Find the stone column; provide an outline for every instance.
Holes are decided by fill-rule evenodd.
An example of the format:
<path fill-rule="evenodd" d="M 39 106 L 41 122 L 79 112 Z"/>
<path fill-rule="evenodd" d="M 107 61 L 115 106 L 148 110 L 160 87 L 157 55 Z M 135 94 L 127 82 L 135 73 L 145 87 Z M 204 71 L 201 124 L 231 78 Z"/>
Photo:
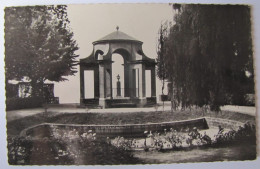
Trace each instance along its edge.
<path fill-rule="evenodd" d="M 151 72 L 151 95 L 152 97 L 156 97 L 156 78 L 155 71 L 155 67 L 152 67 Z"/>
<path fill-rule="evenodd" d="M 129 76 L 130 71 L 130 68 L 128 64 L 126 63 L 124 63 L 124 97 L 130 97 L 130 85 L 129 81 L 130 75 Z"/>
<path fill-rule="evenodd" d="M 100 97 L 99 92 L 100 94 L 99 89 L 100 91 L 99 86 L 99 67 L 97 67 L 99 66 L 95 67 L 94 72 L 94 96 L 95 98 L 99 98 Z"/>
<path fill-rule="evenodd" d="M 129 88 L 130 86 L 129 94 L 131 95 L 128 95 L 132 98 L 140 97 L 139 96 L 139 91 L 137 86 L 136 85 L 137 81 L 138 83 L 138 76 L 135 74 L 139 74 L 136 72 L 138 72 L 138 68 L 136 68 L 136 65 L 131 65 L 129 68 Z"/>
<path fill-rule="evenodd" d="M 134 91 L 133 78 L 133 65 L 129 65 L 128 68 L 128 72 L 127 77 L 129 78 L 126 78 L 126 72 L 125 75 L 125 95 L 131 98 L 132 98 L 134 97 L 133 92 L 134 94 L 133 89 Z"/>
<path fill-rule="evenodd" d="M 139 69 L 139 79 L 138 83 L 139 89 L 139 97 L 140 103 L 139 101 L 139 106 L 142 107 L 147 103 L 146 96 L 146 90 L 145 75 L 145 66 L 144 64 L 140 64 L 138 65 Z"/>
<path fill-rule="evenodd" d="M 112 80 L 111 76 L 112 72 L 111 74 L 111 69 L 107 67 L 110 67 L 107 65 L 105 69 L 105 95 L 106 99 L 107 97 L 111 98 L 112 96 L 112 87 L 111 83 L 112 85 Z"/>
<path fill-rule="evenodd" d="M 99 96 L 100 94 L 99 101 L 99 105 L 103 107 L 101 108 L 106 108 L 105 95 L 105 68 L 103 63 L 100 63 L 99 66 Z"/>
<path fill-rule="evenodd" d="M 141 82 L 140 87 L 142 90 L 140 93 L 142 93 L 139 95 L 143 98 L 146 97 L 146 78 L 145 69 L 145 65 L 142 64 L 141 69 L 141 78 L 140 76 L 141 81 L 140 84 Z"/>
<path fill-rule="evenodd" d="M 84 77 L 84 70 L 83 66 L 80 65 L 80 104 L 83 105 L 84 103 L 85 96 L 85 92 Z"/>

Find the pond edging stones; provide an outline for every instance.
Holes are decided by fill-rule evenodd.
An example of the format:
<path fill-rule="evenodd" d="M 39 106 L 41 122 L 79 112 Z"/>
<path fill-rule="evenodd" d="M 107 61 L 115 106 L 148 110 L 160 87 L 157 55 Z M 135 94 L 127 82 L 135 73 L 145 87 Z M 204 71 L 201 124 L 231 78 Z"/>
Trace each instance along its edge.
<path fill-rule="evenodd" d="M 93 125 L 71 124 L 66 124 L 48 123 L 44 123 L 27 128 L 21 131 L 20 136 L 26 137 L 27 135 L 33 136 L 37 136 L 37 133 L 45 133 L 38 131 L 43 129 L 43 127 L 49 130 L 49 127 L 54 127 L 69 129 L 76 129 L 80 132 L 85 132 L 89 130 L 93 130 L 98 136 L 105 137 L 114 137 L 118 136 L 129 137 L 144 137 L 144 131 L 155 131 L 160 132 L 166 129 L 168 130 L 172 128 L 178 131 L 195 127 L 199 129 L 208 129 L 210 125 L 216 127 L 219 125 L 230 128 L 232 126 L 238 127 L 244 124 L 241 122 L 230 120 L 217 118 L 207 117 L 202 118 L 198 118 L 194 119 L 177 121 L 167 122 L 156 123 L 136 124 L 114 125 Z M 39 138 L 45 135 L 41 135 L 38 135 Z M 46 131 L 45 134 L 49 134 Z"/>

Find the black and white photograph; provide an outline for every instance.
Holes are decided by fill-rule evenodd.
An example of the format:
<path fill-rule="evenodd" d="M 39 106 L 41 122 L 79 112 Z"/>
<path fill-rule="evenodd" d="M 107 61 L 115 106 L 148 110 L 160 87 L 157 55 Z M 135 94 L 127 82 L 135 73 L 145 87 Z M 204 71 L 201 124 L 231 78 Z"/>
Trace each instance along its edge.
<path fill-rule="evenodd" d="M 257 100 L 256 57 L 254 39 L 254 29 L 253 5 L 244 3 L 236 4 L 204 4 L 168 2 L 164 3 L 58 4 L 5 6 L 4 11 L 4 55 L 2 59 L 4 63 L 5 111 L 6 137 L 6 152 L 8 166 L 73 166 L 142 165 L 193 163 L 218 162 L 251 162 L 257 160 L 257 125 Z"/>

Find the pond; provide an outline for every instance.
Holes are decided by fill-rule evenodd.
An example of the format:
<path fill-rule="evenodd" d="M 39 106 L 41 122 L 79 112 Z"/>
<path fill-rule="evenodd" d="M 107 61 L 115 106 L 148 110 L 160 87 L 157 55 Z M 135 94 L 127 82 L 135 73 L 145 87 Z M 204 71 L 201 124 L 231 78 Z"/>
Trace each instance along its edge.
<path fill-rule="evenodd" d="M 136 132 L 134 137 L 123 137 L 119 135 L 113 135 L 107 136 L 100 126 L 65 125 L 49 124 L 44 124 L 32 127 L 26 130 L 21 133 L 23 139 L 8 141 L 9 164 L 46 165 L 60 165 L 73 164 L 77 165 L 114 164 L 149 164 L 172 163 L 195 162 L 204 162 L 238 160 L 252 160 L 256 158 L 256 147 L 255 126 L 249 124 L 245 124 L 241 127 L 237 127 L 236 130 L 229 128 L 223 128 L 220 126 L 212 126 L 204 125 L 205 119 L 200 123 L 201 120 L 195 120 L 203 125 L 196 125 L 201 127 L 199 130 L 197 127 L 181 127 L 178 131 L 173 128 L 166 128 L 162 131 L 142 131 L 142 134 Z M 147 127 L 143 125 L 136 127 L 140 129 Z M 149 128 L 155 128 L 150 123 Z M 184 122 L 180 123 L 177 123 L 185 126 Z M 127 126 L 127 128 L 132 130 L 131 126 Z M 119 126 L 120 132 L 123 126 Z M 188 122 L 189 126 L 193 123 Z M 95 131 L 103 131 L 99 133 Z M 158 124 L 156 124 L 158 130 Z"/>

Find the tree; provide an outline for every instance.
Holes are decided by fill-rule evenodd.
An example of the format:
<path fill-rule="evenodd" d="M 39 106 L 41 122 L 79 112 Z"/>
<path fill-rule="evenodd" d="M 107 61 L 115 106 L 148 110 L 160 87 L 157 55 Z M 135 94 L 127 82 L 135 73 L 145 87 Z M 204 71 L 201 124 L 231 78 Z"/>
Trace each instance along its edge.
<path fill-rule="evenodd" d="M 163 103 L 163 111 L 164 109 L 164 102 L 165 100 L 164 95 L 165 81 L 167 77 L 167 72 L 165 58 L 165 46 L 164 44 L 166 40 L 168 32 L 168 22 L 163 23 L 165 24 L 161 24 L 159 31 L 158 35 L 159 33 L 157 48 L 157 74 L 158 78 L 162 81 L 162 95 L 161 95 Z"/>
<path fill-rule="evenodd" d="M 241 104 L 244 100 L 244 95 L 250 89 L 252 91 L 253 85 L 253 69 L 251 29 L 250 12 L 250 7 L 243 5 L 194 5 L 173 5 L 173 9 L 177 11 L 174 17 L 175 24 L 170 28 L 170 32 L 164 43 L 165 45 L 165 61 L 168 74 L 168 78 L 174 85 L 174 100 L 184 108 L 194 105 L 201 106 L 209 105 L 212 110 L 219 110 L 220 106 L 228 103 Z"/>
<path fill-rule="evenodd" d="M 77 63 L 75 59 L 79 56 L 74 54 L 78 48 L 75 40 L 73 40 L 73 33 L 70 28 L 66 10 L 66 6 L 59 5 L 57 6 L 39 6 L 17 7 L 9 7 L 5 8 L 5 59 L 6 83 L 7 85 L 9 80 L 16 80 L 20 81 L 26 79 L 30 81 L 33 90 L 32 95 L 37 96 L 37 95 L 41 96 L 42 87 L 45 80 L 55 81 L 59 82 L 67 79 L 63 76 L 73 75 L 76 71 L 74 67 Z"/>
<path fill-rule="evenodd" d="M 164 94 L 165 81 L 167 77 L 167 72 L 165 58 L 165 46 L 164 44 L 168 35 L 168 30 L 169 26 L 168 22 L 164 22 L 166 23 L 161 24 L 158 35 L 159 33 L 157 48 L 157 74 L 158 78 L 162 81 L 162 94 Z"/>

